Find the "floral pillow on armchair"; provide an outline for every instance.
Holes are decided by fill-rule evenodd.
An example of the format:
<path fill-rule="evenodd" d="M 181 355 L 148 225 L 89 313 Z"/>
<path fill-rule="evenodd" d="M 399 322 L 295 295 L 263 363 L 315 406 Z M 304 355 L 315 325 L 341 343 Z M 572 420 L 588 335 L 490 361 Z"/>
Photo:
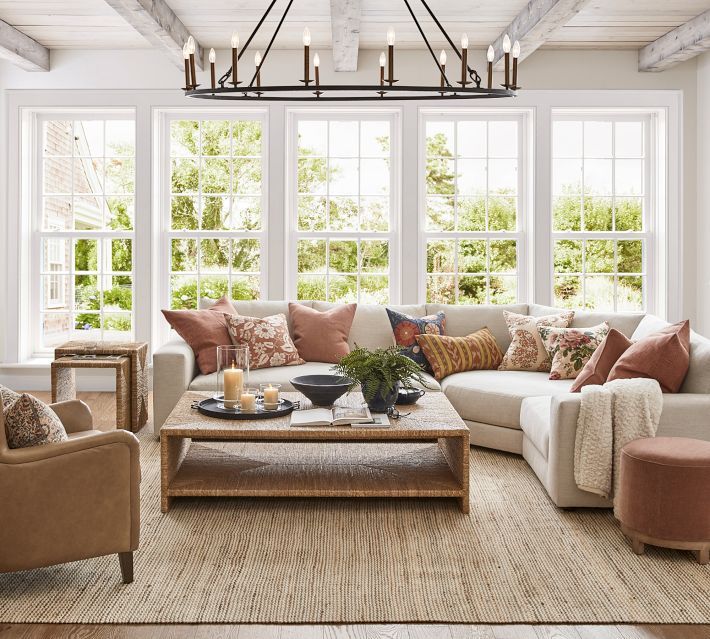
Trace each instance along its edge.
<path fill-rule="evenodd" d="M 595 326 L 586 328 L 565 328 L 542 326 L 538 326 L 538 331 L 544 345 L 552 361 L 549 379 L 553 380 L 570 379 L 575 379 L 609 332 L 610 328 L 607 321 Z"/>

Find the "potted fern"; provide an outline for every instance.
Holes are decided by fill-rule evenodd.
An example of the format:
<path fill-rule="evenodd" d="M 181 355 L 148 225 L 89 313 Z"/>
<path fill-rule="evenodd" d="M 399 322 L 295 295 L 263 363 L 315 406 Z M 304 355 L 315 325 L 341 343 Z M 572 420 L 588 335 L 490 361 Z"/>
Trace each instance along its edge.
<path fill-rule="evenodd" d="M 386 348 L 379 348 L 374 350 L 358 347 L 342 358 L 339 363 L 332 368 L 336 373 L 354 380 L 351 390 L 360 384 L 366 403 L 372 412 L 385 412 L 395 404 L 400 387 L 412 388 L 415 381 L 426 386 L 420 365 L 401 353 L 402 349 L 396 346 Z"/>

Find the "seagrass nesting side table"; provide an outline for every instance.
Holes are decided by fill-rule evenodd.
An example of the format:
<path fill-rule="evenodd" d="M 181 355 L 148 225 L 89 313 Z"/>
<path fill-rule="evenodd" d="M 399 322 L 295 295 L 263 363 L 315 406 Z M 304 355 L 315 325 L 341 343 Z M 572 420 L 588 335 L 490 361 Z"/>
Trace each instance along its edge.
<path fill-rule="evenodd" d="M 94 342 L 72 341 L 63 344 L 55 349 L 55 360 L 52 364 L 52 401 L 61 401 L 75 398 L 75 368 L 113 368 L 116 372 L 116 411 L 117 427 L 137 432 L 148 420 L 148 383 L 147 363 L 148 345 L 144 342 L 114 342 L 104 341 Z"/>

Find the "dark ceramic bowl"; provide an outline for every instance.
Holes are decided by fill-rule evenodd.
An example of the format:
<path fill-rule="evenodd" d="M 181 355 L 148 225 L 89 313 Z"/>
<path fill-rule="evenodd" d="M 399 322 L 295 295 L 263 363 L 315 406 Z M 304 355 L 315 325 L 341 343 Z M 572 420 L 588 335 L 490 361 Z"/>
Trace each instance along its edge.
<path fill-rule="evenodd" d="M 410 405 L 416 403 L 425 393 L 425 391 L 420 389 L 399 389 L 398 395 L 396 403 L 399 405 Z"/>
<path fill-rule="evenodd" d="M 290 380 L 293 387 L 304 395 L 316 406 L 332 406 L 335 401 L 347 392 L 349 388 L 353 385 L 353 381 L 349 378 L 337 375 L 321 374 L 315 374 L 311 375 L 305 375 L 296 377 Z"/>

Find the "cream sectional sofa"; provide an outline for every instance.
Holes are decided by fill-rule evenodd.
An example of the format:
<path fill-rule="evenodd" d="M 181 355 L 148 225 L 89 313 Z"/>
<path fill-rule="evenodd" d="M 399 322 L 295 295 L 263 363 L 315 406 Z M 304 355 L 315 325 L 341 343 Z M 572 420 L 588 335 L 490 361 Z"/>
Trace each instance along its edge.
<path fill-rule="evenodd" d="M 444 392 L 471 431 L 471 444 L 523 455 L 557 505 L 565 507 L 587 506 L 608 507 L 610 502 L 577 489 L 573 477 L 573 451 L 580 395 L 568 393 L 572 380 L 549 380 L 547 373 L 511 371 L 471 371 L 448 376 L 439 383 L 427 375 L 429 392 Z M 710 341 L 693 333 L 691 345 L 691 367 L 680 394 L 665 396 L 659 435 L 681 435 L 710 440 Z M 153 396 L 155 434 L 159 435 L 160 428 L 184 390 L 211 390 L 216 388 L 216 375 L 199 375 L 192 349 L 177 335 L 154 354 Z M 559 309 L 533 304 L 517 304 L 502 306 L 461 306 L 429 304 L 425 305 L 389 305 L 394 310 L 418 317 L 442 311 L 446 313 L 447 335 L 464 336 L 487 325 L 504 352 L 510 341 L 503 315 L 504 310 L 537 316 L 553 313 Z M 395 343 L 385 306 L 358 305 L 348 342 L 370 348 L 385 347 Z M 637 313 L 609 313 L 577 311 L 572 326 L 587 327 L 605 321 L 629 337 L 639 338 L 667 324 L 660 319 Z M 268 382 L 282 383 L 285 390 L 293 390 L 288 380 L 298 375 L 330 372 L 331 363 L 310 362 L 302 365 L 250 371 L 250 383 Z M 288 316 L 288 303 L 277 301 L 237 301 L 234 305 L 240 314 L 259 317 L 282 313 Z M 318 310 L 326 310 L 334 305 L 319 301 L 302 303 Z"/>

